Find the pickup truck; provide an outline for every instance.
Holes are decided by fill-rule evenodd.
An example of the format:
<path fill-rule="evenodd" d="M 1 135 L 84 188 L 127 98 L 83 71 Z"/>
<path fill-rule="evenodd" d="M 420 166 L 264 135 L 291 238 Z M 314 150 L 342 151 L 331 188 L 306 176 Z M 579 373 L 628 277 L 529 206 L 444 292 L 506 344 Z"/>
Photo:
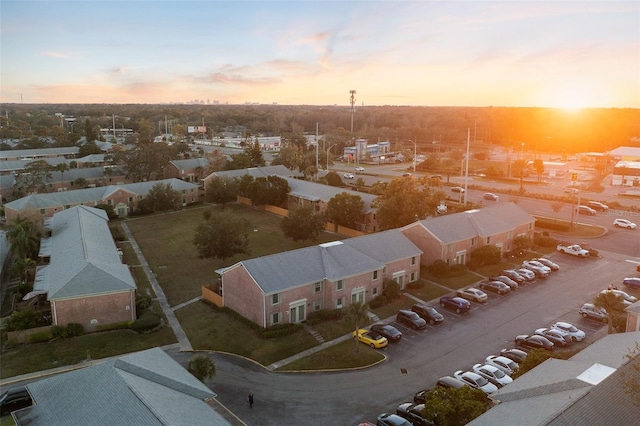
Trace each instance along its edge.
<path fill-rule="evenodd" d="M 584 249 L 578 244 L 569 245 L 561 243 L 557 245 L 557 251 L 564 253 L 569 254 L 580 257 L 589 257 L 589 251 Z"/>

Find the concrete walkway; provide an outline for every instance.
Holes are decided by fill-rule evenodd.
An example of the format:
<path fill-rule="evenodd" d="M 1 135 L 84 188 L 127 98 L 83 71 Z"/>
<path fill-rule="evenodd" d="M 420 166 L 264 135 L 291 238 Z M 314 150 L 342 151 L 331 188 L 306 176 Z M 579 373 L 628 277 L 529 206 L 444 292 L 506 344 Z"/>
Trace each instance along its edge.
<path fill-rule="evenodd" d="M 147 277 L 155 293 L 156 298 L 159 302 L 164 314 L 178 341 L 181 351 L 192 351 L 193 349 L 191 344 L 175 315 L 174 311 L 169 305 L 166 297 L 156 278 L 127 225 L 126 222 L 122 222 L 122 228 L 136 254 L 139 261 L 144 270 Z"/>

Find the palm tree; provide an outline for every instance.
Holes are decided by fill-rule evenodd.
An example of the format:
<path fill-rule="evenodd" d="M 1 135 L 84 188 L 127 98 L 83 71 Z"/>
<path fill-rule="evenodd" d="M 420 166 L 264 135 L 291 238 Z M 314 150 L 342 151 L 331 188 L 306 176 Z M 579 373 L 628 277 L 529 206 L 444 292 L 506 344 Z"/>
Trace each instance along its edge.
<path fill-rule="evenodd" d="M 610 291 L 609 291 L 598 294 L 594 301 L 595 305 L 606 310 L 608 319 L 608 334 L 611 334 L 617 331 L 614 324 L 614 319 L 617 314 L 624 312 L 625 306 L 623 297 Z"/>
<path fill-rule="evenodd" d="M 19 278 L 22 283 L 26 283 L 28 280 L 28 270 L 36 263 L 30 258 L 21 258 L 16 260 L 12 266 L 12 273 Z"/>
<path fill-rule="evenodd" d="M 39 231 L 35 224 L 29 220 L 18 216 L 10 226 L 6 236 L 11 246 L 12 253 L 20 259 L 25 258 L 34 258 L 38 255 L 39 241 Z"/>
<path fill-rule="evenodd" d="M 188 366 L 188 371 L 202 382 L 203 382 L 207 379 L 215 377 L 216 371 L 216 367 L 214 362 L 209 356 L 202 354 L 193 356 L 189 361 Z"/>
<path fill-rule="evenodd" d="M 354 322 L 356 336 L 359 329 L 361 323 L 366 316 L 368 309 L 368 305 L 362 303 L 358 301 L 354 301 L 349 307 L 347 311 L 347 316 Z M 356 337 L 356 352 L 359 350 L 359 343 Z"/>
<path fill-rule="evenodd" d="M 61 178 L 60 182 L 63 186 L 64 182 L 64 178 L 63 180 L 64 175 L 64 171 L 65 172 L 69 170 L 69 165 L 65 162 L 66 163 L 61 163 L 56 165 L 55 168 L 55 170 L 60 172 L 61 174 Z"/>

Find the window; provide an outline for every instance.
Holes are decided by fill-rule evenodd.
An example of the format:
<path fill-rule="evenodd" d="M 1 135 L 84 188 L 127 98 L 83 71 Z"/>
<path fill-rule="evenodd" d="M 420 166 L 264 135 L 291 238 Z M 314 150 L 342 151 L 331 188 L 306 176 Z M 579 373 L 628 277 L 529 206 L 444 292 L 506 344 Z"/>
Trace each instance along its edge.
<path fill-rule="evenodd" d="M 410 278 L 410 282 L 412 282 L 416 281 L 416 272 L 412 272 Z"/>
<path fill-rule="evenodd" d="M 109 199 L 108 201 L 107 199 L 107 204 L 109 205 L 113 205 L 113 200 Z"/>
<path fill-rule="evenodd" d="M 343 290 L 344 286 L 343 280 L 339 280 L 335 282 L 336 286 L 336 291 L 338 291 Z"/>
<path fill-rule="evenodd" d="M 491 236 L 490 236 L 486 238 L 486 244 L 491 244 Z"/>
<path fill-rule="evenodd" d="M 471 246 L 475 246 L 476 244 L 476 237 L 473 237 L 471 240 Z"/>
<path fill-rule="evenodd" d="M 322 283 L 320 282 L 318 282 L 314 284 L 314 293 L 320 293 L 322 290 Z"/>
<path fill-rule="evenodd" d="M 314 304 L 314 311 L 318 311 L 322 309 L 322 302 L 320 301 L 315 301 Z"/>
<path fill-rule="evenodd" d="M 372 290 L 372 295 L 375 296 L 378 294 L 378 287 L 373 287 Z"/>
<path fill-rule="evenodd" d="M 185 195 L 186 195 L 186 190 L 182 190 L 182 194 Z"/>
<path fill-rule="evenodd" d="M 416 258 L 415 256 L 411 258 L 411 264 L 412 266 L 416 264 Z"/>
<path fill-rule="evenodd" d="M 345 298 L 341 297 L 337 299 L 336 304 L 336 309 L 340 309 L 343 308 L 344 304 L 344 299 Z"/>
<path fill-rule="evenodd" d="M 378 278 L 378 271 L 373 271 L 372 276 L 372 280 L 377 280 Z"/>
<path fill-rule="evenodd" d="M 133 197 L 130 197 L 128 198 L 129 202 L 133 202 Z"/>
<path fill-rule="evenodd" d="M 273 294 L 272 297 L 272 305 L 275 305 L 280 303 L 280 299 L 279 294 Z"/>
<path fill-rule="evenodd" d="M 533 225 L 531 222 L 528 227 L 529 230 L 532 230 L 533 229 Z"/>
<path fill-rule="evenodd" d="M 275 325 L 280 323 L 280 312 L 276 312 L 278 313 L 273 313 L 271 319 L 271 325 Z"/>

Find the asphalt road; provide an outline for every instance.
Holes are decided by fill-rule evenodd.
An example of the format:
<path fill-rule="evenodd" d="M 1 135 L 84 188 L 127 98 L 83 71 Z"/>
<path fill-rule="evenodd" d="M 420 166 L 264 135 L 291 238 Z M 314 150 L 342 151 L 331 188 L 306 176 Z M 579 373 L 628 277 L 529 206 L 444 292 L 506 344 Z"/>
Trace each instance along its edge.
<path fill-rule="evenodd" d="M 432 386 L 438 378 L 460 369 L 468 369 L 505 347 L 513 347 L 513 339 L 517 334 L 532 333 L 536 328 L 546 327 L 559 320 L 570 322 L 587 332 L 587 340 L 603 330 L 604 324 L 581 318 L 577 312 L 582 303 L 589 301 L 610 283 L 618 283 L 635 269 L 626 256 L 605 252 L 600 259 L 580 259 L 557 253 L 551 257 L 563 268 L 548 279 L 523 287 L 512 294 L 501 296 L 490 293 L 488 302 L 483 305 L 473 303 L 472 310 L 467 314 L 460 315 L 438 308 L 445 317 L 444 324 L 429 327 L 423 331 L 414 331 L 393 322 L 404 334 L 402 341 L 381 350 L 389 358 L 379 365 L 363 370 L 327 373 L 278 373 L 270 372 L 250 361 L 223 354 L 214 354 L 218 373 L 209 385 L 218 395 L 218 400 L 249 425 L 355 425 L 363 421 L 374 421 L 379 413 L 395 409 L 400 403 L 410 401 L 414 392 Z M 181 364 L 186 365 L 191 354 L 171 353 Z M 251 390 L 255 396 L 254 408 L 249 408 L 246 397 Z"/>

